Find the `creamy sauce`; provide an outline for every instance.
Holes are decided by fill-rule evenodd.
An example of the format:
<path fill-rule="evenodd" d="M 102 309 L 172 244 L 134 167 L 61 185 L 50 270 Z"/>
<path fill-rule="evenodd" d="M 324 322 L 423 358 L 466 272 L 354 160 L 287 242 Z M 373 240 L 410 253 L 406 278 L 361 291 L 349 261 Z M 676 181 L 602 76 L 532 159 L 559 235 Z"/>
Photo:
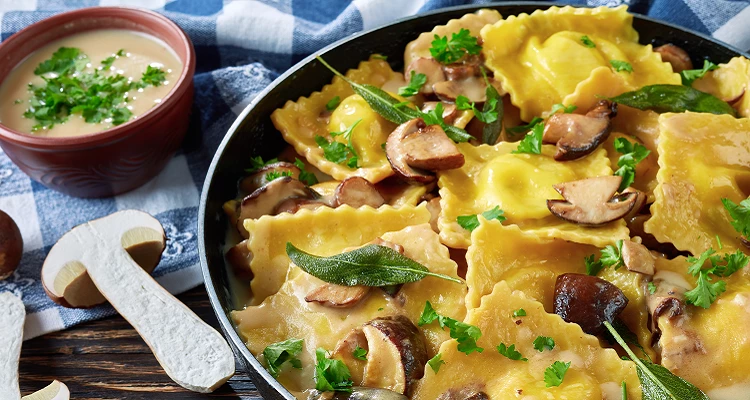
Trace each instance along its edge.
<path fill-rule="evenodd" d="M 743 383 L 725 387 L 711 390 L 706 393 L 712 400 L 750 400 L 750 383 Z"/>
<path fill-rule="evenodd" d="M 134 81 L 139 81 L 149 65 L 155 68 L 161 68 L 166 74 L 166 79 L 160 86 L 148 86 L 142 89 L 135 89 L 127 94 L 129 100 L 126 107 L 133 113 L 129 120 L 133 120 L 160 103 L 163 98 L 172 90 L 182 70 L 182 64 L 175 52 L 164 42 L 152 36 L 134 31 L 113 29 L 89 31 L 69 36 L 53 42 L 31 54 L 12 71 L 0 87 L 0 124 L 21 132 L 32 134 L 32 127 L 38 123 L 35 119 L 22 116 L 30 106 L 31 96 L 27 84 L 44 85 L 44 80 L 33 72 L 38 65 L 49 58 L 61 47 L 72 47 L 80 49 L 82 53 L 87 55 L 90 61 L 82 72 L 92 72 L 101 66 L 101 62 L 124 48 L 124 55 L 116 59 L 106 74 L 121 74 Z M 41 129 L 33 132 L 37 136 L 59 137 L 83 135 L 102 131 L 113 127 L 111 119 L 106 119 L 100 123 L 87 123 L 80 114 L 71 114 L 66 123 L 56 124 L 50 129 Z"/>

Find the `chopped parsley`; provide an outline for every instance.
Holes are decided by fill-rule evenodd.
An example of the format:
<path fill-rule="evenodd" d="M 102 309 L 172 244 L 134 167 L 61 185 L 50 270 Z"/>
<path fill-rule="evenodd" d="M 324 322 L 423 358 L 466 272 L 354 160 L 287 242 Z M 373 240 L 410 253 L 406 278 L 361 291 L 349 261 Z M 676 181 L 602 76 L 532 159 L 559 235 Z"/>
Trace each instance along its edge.
<path fill-rule="evenodd" d="M 353 384 L 350 371 L 342 361 L 334 359 L 329 359 L 326 350 L 320 347 L 316 351 L 316 363 L 314 379 L 316 384 L 315 389 L 322 391 L 339 391 L 351 393 Z"/>
<path fill-rule="evenodd" d="M 299 158 L 295 158 L 294 165 L 300 169 L 299 180 L 306 184 L 307 186 L 311 186 L 317 184 L 318 180 L 315 174 L 306 170 L 305 165 Z"/>
<path fill-rule="evenodd" d="M 544 122 L 539 122 L 532 127 L 530 132 L 519 142 L 517 149 L 512 151 L 512 153 L 517 154 L 523 153 L 536 154 L 541 154 L 543 132 L 544 132 Z"/>
<path fill-rule="evenodd" d="M 726 282 L 722 280 L 715 280 L 710 276 L 719 277 L 728 277 L 746 266 L 749 260 L 747 256 L 739 249 L 734 253 L 728 253 L 723 256 L 716 255 L 714 248 L 709 248 L 698 257 L 688 257 L 688 262 L 692 264 L 688 268 L 688 272 L 697 278 L 696 284 L 695 288 L 685 293 L 686 303 L 701 307 L 707 309 L 726 289 Z M 708 268 L 703 267 L 707 260 L 712 265 Z"/>
<path fill-rule="evenodd" d="M 410 97 L 415 95 L 420 92 L 421 87 L 425 84 L 427 80 L 427 76 L 422 73 L 416 73 L 413 69 L 410 73 L 410 80 L 407 86 L 401 87 L 398 90 L 398 95 L 406 97 Z"/>
<path fill-rule="evenodd" d="M 442 36 L 434 35 L 434 39 L 431 44 L 430 52 L 433 58 L 444 64 L 449 64 L 457 62 L 467 54 L 476 55 L 480 53 L 481 49 L 476 37 L 472 36 L 469 30 L 462 28 L 459 32 L 453 33 L 450 39 L 446 36 Z"/>
<path fill-rule="evenodd" d="M 445 361 L 441 359 L 442 357 L 441 353 L 437 353 L 434 357 L 430 359 L 427 363 L 434 372 L 436 374 L 437 374 L 441 366 L 442 365 L 446 363 Z"/>
<path fill-rule="evenodd" d="M 302 368 L 301 361 L 297 358 L 303 348 L 303 340 L 291 338 L 287 340 L 269 345 L 262 351 L 267 365 L 266 367 L 269 372 L 274 378 L 278 378 L 280 370 L 283 364 L 287 361 L 293 368 L 300 369 Z"/>
<path fill-rule="evenodd" d="M 336 96 L 327 102 L 325 106 L 327 111 L 334 111 L 339 105 L 341 101 L 340 96 Z"/>
<path fill-rule="evenodd" d="M 528 315 L 527 314 L 525 310 L 521 308 L 522 309 L 515 310 L 513 311 L 512 316 L 515 318 L 520 317 Z"/>
<path fill-rule="evenodd" d="M 454 338 L 458 343 L 457 350 L 468 355 L 475 351 L 481 353 L 484 349 L 478 346 L 476 342 L 481 336 L 481 332 L 478 327 L 438 314 L 434 309 L 428 300 L 418 322 L 419 326 L 427 325 L 437 320 L 441 328 L 448 327 L 451 338 Z"/>
<path fill-rule="evenodd" d="M 555 361 L 552 365 L 545 370 L 544 376 L 544 380 L 547 387 L 553 387 L 560 386 L 562 383 L 566 373 L 570 366 L 571 362 L 564 363 L 560 361 Z"/>
<path fill-rule="evenodd" d="M 128 93 L 132 90 L 161 85 L 166 79 L 166 74 L 162 69 L 149 66 L 138 81 L 130 81 L 125 75 L 109 73 L 109 67 L 115 59 L 106 59 L 101 63 L 108 69 L 90 69 L 90 59 L 77 48 L 61 47 L 48 59 L 38 65 L 34 72 L 44 80 L 44 85 L 28 85 L 31 95 L 30 106 L 23 114 L 24 118 L 33 119 L 37 122 L 32 128 L 33 131 L 52 128 L 54 125 L 66 122 L 71 114 L 80 114 L 88 124 L 106 122 L 116 126 L 126 122 L 132 117 L 132 112 L 126 107 L 131 98 Z M 124 50 L 120 50 L 115 57 L 124 55 Z"/>
<path fill-rule="evenodd" d="M 265 180 L 266 182 L 270 182 L 276 179 L 283 177 L 291 177 L 293 172 L 289 171 L 271 171 L 265 175 Z"/>
<path fill-rule="evenodd" d="M 583 35 L 580 39 L 584 46 L 590 48 L 595 48 L 596 46 L 594 42 L 586 35 Z"/>
<path fill-rule="evenodd" d="M 371 57 L 371 59 L 383 60 L 387 60 L 388 58 L 387 56 L 380 54 L 372 54 Z"/>
<path fill-rule="evenodd" d="M 467 230 L 472 231 L 477 228 L 480 224 L 477 215 L 466 215 L 462 216 L 457 216 L 457 223 L 463 228 Z M 501 222 L 505 221 L 507 218 L 503 216 L 504 211 L 497 206 L 496 205 L 493 209 L 486 211 L 481 214 L 485 219 L 490 220 L 497 220 Z"/>
<path fill-rule="evenodd" d="M 120 49 L 118 52 L 102 61 L 101 64 L 104 69 L 109 69 L 117 58 L 121 57 L 125 55 L 124 50 L 125 49 Z"/>
<path fill-rule="evenodd" d="M 508 348 L 503 342 L 497 347 L 497 351 L 502 355 L 512 360 L 524 361 L 528 361 L 528 359 L 523 357 L 521 353 L 515 350 L 515 344 L 511 344 Z"/>
<path fill-rule="evenodd" d="M 704 66 L 700 69 L 685 70 L 680 73 L 682 82 L 683 85 L 691 87 L 694 81 L 703 77 L 710 71 L 715 70 L 720 67 L 708 60 L 704 60 Z"/>
<path fill-rule="evenodd" d="M 647 283 L 647 289 L 650 294 L 654 294 L 656 292 L 657 288 L 657 287 L 652 281 Z"/>
<path fill-rule="evenodd" d="M 539 117 L 535 117 L 527 124 L 505 129 L 510 136 L 515 136 L 526 133 L 539 123 L 545 121 Z"/>
<path fill-rule="evenodd" d="M 251 167 L 245 169 L 245 173 L 252 173 L 257 171 L 265 166 L 279 162 L 278 158 L 272 158 L 267 161 L 263 161 L 262 156 L 258 156 L 250 158 Z"/>
<path fill-rule="evenodd" d="M 352 356 L 356 359 L 364 361 L 368 361 L 366 356 L 368 353 L 368 351 L 364 349 L 359 346 L 358 345 L 352 353 Z"/>
<path fill-rule="evenodd" d="M 650 152 L 646 147 L 638 143 L 632 143 L 626 139 L 621 137 L 614 140 L 614 147 L 617 152 L 623 154 L 618 160 L 617 165 L 619 167 L 614 173 L 614 175 L 623 177 L 619 189 L 621 192 L 631 185 L 634 181 L 636 168 L 637 164 L 647 158 Z"/>
<path fill-rule="evenodd" d="M 334 138 L 338 136 L 343 136 L 347 142 L 346 144 L 334 140 L 330 142 L 322 136 L 316 136 L 315 140 L 319 147 L 323 149 L 325 158 L 329 161 L 339 164 L 345 163 L 346 166 L 353 169 L 359 168 L 358 163 L 358 155 L 352 144 L 352 135 L 354 128 L 363 120 L 359 119 L 344 131 L 338 132 L 330 132 L 330 136 Z"/>
<path fill-rule="evenodd" d="M 554 114 L 562 110 L 564 114 L 565 113 L 572 113 L 577 109 L 577 105 L 572 105 L 566 106 L 563 104 L 559 103 L 553 105 L 551 111 L 550 110 L 550 115 Z"/>
<path fill-rule="evenodd" d="M 447 124 L 444 121 L 443 116 L 444 108 L 442 102 L 436 104 L 435 108 L 425 113 L 422 113 L 422 117 L 426 125 L 438 125 L 443 127 Z"/>
<path fill-rule="evenodd" d="M 625 61 L 617 60 L 610 60 L 610 63 L 616 72 L 625 72 L 632 73 L 633 69 L 631 64 Z"/>
<path fill-rule="evenodd" d="M 623 241 L 619 239 L 614 245 L 608 245 L 604 248 L 600 250 L 601 254 L 599 260 L 595 260 L 595 255 L 591 254 L 584 259 L 587 275 L 596 276 L 603 269 L 609 267 L 614 267 L 614 269 L 618 269 L 625 264 L 622 255 L 622 249 Z"/>
<path fill-rule="evenodd" d="M 472 110 L 476 118 L 480 121 L 486 124 L 492 123 L 498 120 L 498 112 L 497 108 L 499 103 L 498 98 L 492 98 L 487 100 L 488 107 L 484 107 L 489 111 L 481 111 L 477 109 L 474 102 L 470 102 L 468 98 L 462 95 L 459 95 L 456 100 L 456 106 L 458 110 Z"/>
<path fill-rule="evenodd" d="M 533 342 L 533 346 L 537 351 L 542 352 L 546 349 L 549 350 L 553 350 L 555 346 L 555 342 L 552 338 L 544 336 L 538 336 Z"/>
<path fill-rule="evenodd" d="M 736 204 L 731 200 L 723 197 L 721 200 L 725 208 L 728 212 L 733 221 L 731 223 L 735 230 L 747 239 L 750 238 L 750 198 L 743 200 L 738 204 Z"/>

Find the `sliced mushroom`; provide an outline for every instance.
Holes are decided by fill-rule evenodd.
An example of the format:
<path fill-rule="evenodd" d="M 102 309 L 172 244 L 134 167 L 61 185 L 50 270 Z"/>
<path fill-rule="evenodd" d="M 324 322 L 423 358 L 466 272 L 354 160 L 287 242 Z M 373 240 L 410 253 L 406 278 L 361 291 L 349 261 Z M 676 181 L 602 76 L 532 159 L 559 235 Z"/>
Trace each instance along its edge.
<path fill-rule="evenodd" d="M 654 277 L 652 281 L 654 287 L 656 288 L 653 293 L 647 289 L 645 290 L 646 296 L 646 301 L 649 311 L 654 319 L 664 316 L 670 319 L 685 313 L 685 292 L 690 289 L 690 284 L 680 275 L 671 271 L 660 271 Z"/>
<path fill-rule="evenodd" d="M 685 70 L 693 69 L 692 61 L 686 51 L 675 45 L 670 43 L 654 48 L 654 51 L 661 54 L 662 61 L 670 63 L 674 72 L 679 73 Z"/>
<path fill-rule="evenodd" d="M 243 241 L 230 248 L 225 255 L 226 259 L 232 267 L 232 269 L 236 277 L 242 279 L 248 279 L 252 278 L 253 274 L 250 266 L 253 256 L 248 247 L 247 240 L 243 240 Z"/>
<path fill-rule="evenodd" d="M 351 387 L 352 391 L 351 393 L 343 392 L 323 392 L 315 390 L 310 393 L 308 400 L 408 400 L 408 398 L 402 394 L 401 394 L 385 389 L 362 387 Z"/>
<path fill-rule="evenodd" d="M 354 353 L 357 347 L 369 352 L 367 340 L 361 327 L 356 327 L 350 331 L 347 335 L 338 341 L 331 355 L 331 358 L 339 359 L 346 364 L 351 374 L 351 380 L 356 384 L 360 384 L 363 378 L 366 361 L 359 358 L 354 358 Z"/>
<path fill-rule="evenodd" d="M 579 324 L 583 331 L 592 335 L 601 335 L 606 332 L 603 322 L 613 323 L 615 319 L 624 309 L 628 303 L 628 299 L 618 287 L 611 283 L 595 276 L 571 273 L 566 273 L 557 277 L 554 290 L 554 312 L 560 316 L 564 321 Z"/>
<path fill-rule="evenodd" d="M 477 103 L 484 103 L 486 100 L 486 85 L 482 77 L 470 77 L 465 79 L 459 80 L 444 81 L 433 84 L 432 89 L 437 96 L 441 101 L 454 102 L 460 94 L 467 97 L 469 101 Z"/>
<path fill-rule="evenodd" d="M 424 368 L 428 358 L 424 340 L 418 328 L 406 317 L 399 315 L 398 316 L 386 317 L 375 319 L 364 325 L 362 329 L 368 342 L 368 360 L 364 371 L 363 386 L 383 388 L 409 396 L 417 382 L 424 375 Z"/>
<path fill-rule="evenodd" d="M 406 163 L 411 167 L 433 171 L 445 170 L 459 168 L 464 165 L 465 160 L 463 155 L 455 144 L 445 133 L 439 125 L 429 125 L 404 138 L 401 142 L 401 149 L 405 155 Z"/>
<path fill-rule="evenodd" d="M 305 301 L 318 303 L 324 306 L 335 308 L 350 308 L 358 304 L 370 292 L 370 287 L 364 286 L 345 286 L 326 283 L 311 291 L 305 296 Z"/>
<path fill-rule="evenodd" d="M 441 197 L 436 197 L 427 201 L 426 207 L 430 213 L 430 223 L 432 230 L 439 234 L 438 220 L 442 210 L 440 203 Z"/>
<path fill-rule="evenodd" d="M 443 112 L 442 115 L 443 119 L 446 124 L 452 124 L 457 116 L 458 112 L 456 105 L 452 103 L 445 103 L 434 101 L 425 102 L 422 107 L 422 112 L 426 113 L 434 110 L 438 104 L 442 104 L 443 108 Z"/>
<path fill-rule="evenodd" d="M 293 164 L 286 162 L 278 162 L 264 166 L 253 173 L 249 176 L 242 179 L 239 183 L 239 190 L 242 195 L 245 196 L 252 193 L 259 188 L 269 183 L 270 183 L 267 179 L 268 174 L 273 173 L 280 174 L 286 174 L 294 179 L 298 179 L 301 171 L 298 167 Z"/>
<path fill-rule="evenodd" d="M 630 271 L 641 273 L 647 275 L 654 275 L 655 262 L 654 257 L 646 247 L 639 243 L 628 240 L 623 242 L 622 249 L 622 257 L 626 268 Z"/>
<path fill-rule="evenodd" d="M 631 192 L 615 195 L 622 179 L 618 176 L 601 176 L 553 185 L 554 189 L 563 196 L 564 200 L 552 199 L 547 200 L 547 206 L 551 213 L 564 220 L 584 226 L 599 226 L 621 218 L 628 214 L 634 206 L 637 199 L 637 192 Z"/>
<path fill-rule="evenodd" d="M 289 177 L 281 177 L 259 188 L 242 200 L 237 223 L 238 230 L 247 239 L 248 234 L 243 225 L 245 219 L 257 219 L 264 215 L 274 215 L 275 211 L 283 201 L 291 198 L 306 199 L 317 199 L 321 196 L 300 181 Z"/>
<path fill-rule="evenodd" d="M 743 87 L 743 89 L 740 94 L 737 95 L 731 98 L 730 98 L 723 100 L 732 106 L 733 106 L 737 103 L 744 97 L 746 90 L 747 89 Z"/>
<path fill-rule="evenodd" d="M 458 389 L 454 388 L 450 389 L 439 396 L 437 400 L 489 400 L 489 396 L 484 392 L 484 384 L 474 384 Z"/>
<path fill-rule="evenodd" d="M 567 113 L 551 115 L 545 124 L 543 142 L 557 145 L 557 151 L 553 158 L 559 161 L 567 161 L 580 158 L 592 152 L 609 137 L 611 130 L 611 119 L 616 113 L 616 103 L 611 103 L 606 100 L 602 100 L 585 115 Z"/>
<path fill-rule="evenodd" d="M 435 180 L 435 175 L 427 171 L 424 171 L 413 168 L 407 164 L 406 153 L 402 147 L 402 143 L 405 138 L 413 134 L 426 127 L 425 122 L 421 119 L 417 118 L 408 121 L 398 126 L 389 136 L 386 142 L 386 155 L 394 171 L 404 179 L 421 183 L 428 183 Z"/>
<path fill-rule="evenodd" d="M 421 73 L 426 75 L 426 83 L 421 87 L 420 92 L 424 94 L 433 94 L 433 85 L 437 83 L 445 81 L 446 77 L 441 64 L 433 58 L 417 58 L 405 69 L 405 77 L 408 82 L 411 76 L 411 71 L 415 71 L 415 73 Z"/>
<path fill-rule="evenodd" d="M 357 176 L 350 177 L 341 182 L 336 189 L 333 201 L 333 206 L 337 207 L 341 205 L 346 204 L 354 208 L 359 208 L 363 206 L 369 206 L 373 208 L 377 208 L 385 204 L 385 200 L 375 187 L 367 179 Z"/>
<path fill-rule="evenodd" d="M 472 55 L 463 59 L 461 62 L 445 65 L 442 66 L 445 75 L 448 80 L 461 80 L 473 77 L 480 77 L 481 75 L 482 60 L 480 56 L 476 55 Z"/>
<path fill-rule="evenodd" d="M 636 193 L 636 199 L 633 207 L 629 213 L 625 217 L 625 219 L 630 219 L 638 215 L 646 206 L 649 197 L 645 193 L 631 187 L 627 187 L 623 192 L 623 194 L 628 193 Z"/>

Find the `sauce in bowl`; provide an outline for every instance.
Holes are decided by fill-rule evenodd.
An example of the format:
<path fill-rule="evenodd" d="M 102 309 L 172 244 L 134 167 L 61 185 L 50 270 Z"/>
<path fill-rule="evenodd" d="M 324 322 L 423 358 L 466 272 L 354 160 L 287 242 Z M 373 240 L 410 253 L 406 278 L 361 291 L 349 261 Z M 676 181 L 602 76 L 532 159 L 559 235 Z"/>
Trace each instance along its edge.
<path fill-rule="evenodd" d="M 150 35 L 128 30 L 112 29 L 88 31 L 72 35 L 53 42 L 33 53 L 17 66 L 0 86 L 0 124 L 14 130 L 39 136 L 54 137 L 77 136 L 99 132 L 134 119 L 156 106 L 173 89 L 183 65 L 172 49 L 164 42 Z"/>

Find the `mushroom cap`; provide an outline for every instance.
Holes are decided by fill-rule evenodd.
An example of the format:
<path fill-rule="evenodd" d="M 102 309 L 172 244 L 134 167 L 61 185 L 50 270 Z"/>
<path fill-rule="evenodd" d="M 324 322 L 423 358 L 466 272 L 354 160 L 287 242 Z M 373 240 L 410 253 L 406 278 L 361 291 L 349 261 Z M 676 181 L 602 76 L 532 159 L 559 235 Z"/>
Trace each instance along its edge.
<path fill-rule="evenodd" d="M 598 226 L 622 218 L 630 212 L 636 203 L 638 194 L 634 192 L 628 192 L 615 196 L 622 178 L 618 176 L 602 176 L 558 184 L 553 186 L 555 190 L 563 196 L 564 200 L 554 199 L 547 200 L 547 206 L 551 213 L 564 220 L 584 226 Z"/>
<path fill-rule="evenodd" d="M 253 275 L 250 265 L 253 257 L 252 252 L 248 249 L 247 239 L 235 245 L 230 248 L 225 255 L 226 260 L 228 261 L 236 277 L 242 279 L 251 279 Z"/>
<path fill-rule="evenodd" d="M 59 381 L 54 380 L 51 384 L 40 390 L 29 395 L 22 397 L 21 400 L 70 400 L 70 393 L 68 387 L 63 383 Z"/>
<path fill-rule="evenodd" d="M 23 252 L 23 239 L 19 229 L 14 220 L 6 213 L 0 210 L 0 281 L 11 275 L 16 269 L 20 263 Z"/>
<path fill-rule="evenodd" d="M 406 163 L 411 167 L 432 171 L 446 170 L 459 168 L 463 166 L 465 162 L 465 158 L 456 145 L 446 134 L 440 126 L 436 125 L 429 125 L 404 138 L 401 143 L 401 147 L 406 157 Z"/>
<path fill-rule="evenodd" d="M 673 44 L 669 43 L 652 49 L 656 52 L 660 54 L 663 62 L 667 62 L 671 65 L 674 72 L 679 73 L 685 70 L 693 69 L 692 61 L 686 51 Z"/>
<path fill-rule="evenodd" d="M 308 199 L 316 199 L 321 198 L 317 193 L 302 182 L 291 177 L 284 176 L 262 186 L 243 199 L 240 206 L 240 211 L 237 222 L 237 227 L 243 237 L 247 238 L 248 234 L 243 225 L 245 219 L 256 219 L 266 215 L 274 215 L 275 211 L 283 201 L 291 198 Z"/>
<path fill-rule="evenodd" d="M 416 118 L 403 123 L 396 128 L 388 137 L 385 148 L 386 152 L 386 156 L 394 171 L 404 179 L 421 183 L 429 183 L 436 179 L 435 175 L 425 171 L 419 170 L 408 165 L 405 152 L 402 148 L 402 141 L 407 137 L 417 132 L 426 126 L 422 119 Z"/>
<path fill-rule="evenodd" d="M 554 114 L 546 121 L 543 137 L 543 143 L 555 143 L 557 146 L 557 151 L 554 156 L 555 160 L 561 161 L 565 161 L 577 159 L 591 153 L 602 143 L 607 139 L 611 131 L 611 125 L 608 118 L 595 118 L 577 114 Z"/>
<path fill-rule="evenodd" d="M 266 175 L 273 172 L 280 173 L 291 173 L 290 177 L 294 179 L 299 179 L 301 171 L 298 167 L 290 163 L 282 161 L 267 165 L 262 167 L 250 175 L 240 180 L 239 185 L 239 192 L 246 196 L 250 194 L 259 188 L 270 182 L 266 180 Z"/>
<path fill-rule="evenodd" d="M 310 291 L 305 297 L 305 302 L 315 302 L 324 306 L 335 308 L 350 308 L 356 306 L 370 292 L 370 287 L 360 285 L 354 286 L 345 286 L 326 283 Z"/>
<path fill-rule="evenodd" d="M 385 204 L 385 200 L 375 186 L 366 179 L 358 176 L 345 178 L 337 187 L 334 195 L 333 206 L 336 207 L 346 204 L 354 208 L 359 208 L 363 206 L 369 206 L 373 208 L 377 208 Z"/>
<path fill-rule="evenodd" d="M 64 262 L 50 252 L 44 262 L 41 273 L 41 279 L 45 292 L 55 302 L 65 307 L 76 308 L 89 308 L 106 302 L 106 300 L 96 287 L 86 271 L 86 268 L 79 260 L 84 248 L 60 250 L 58 254 L 66 256 Z M 166 245 L 165 233 L 161 224 L 158 220 L 145 212 L 134 210 L 120 211 L 134 222 L 133 228 L 123 234 L 121 242 L 122 246 L 136 263 L 147 272 L 151 273 L 158 264 Z M 59 239 L 58 243 L 67 240 L 74 240 L 73 233 L 74 228 Z"/>
<path fill-rule="evenodd" d="M 605 332 L 604 321 L 612 323 L 615 319 L 626 307 L 628 300 L 622 291 L 615 285 L 603 279 L 594 276 L 572 273 L 567 273 L 557 276 L 554 291 L 554 310 L 564 321 L 579 324 L 584 332 L 594 335 L 601 335 Z"/>

